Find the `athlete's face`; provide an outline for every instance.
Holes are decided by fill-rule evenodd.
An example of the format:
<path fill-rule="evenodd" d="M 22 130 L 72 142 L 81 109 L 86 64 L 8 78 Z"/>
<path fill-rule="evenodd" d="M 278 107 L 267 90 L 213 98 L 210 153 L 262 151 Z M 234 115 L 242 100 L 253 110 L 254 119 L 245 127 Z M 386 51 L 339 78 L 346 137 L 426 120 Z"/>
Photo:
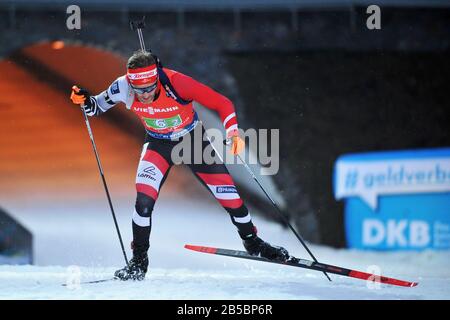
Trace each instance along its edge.
<path fill-rule="evenodd" d="M 154 100 L 157 89 L 157 81 L 151 84 L 133 85 L 132 87 L 139 101 L 143 103 L 150 103 Z"/>

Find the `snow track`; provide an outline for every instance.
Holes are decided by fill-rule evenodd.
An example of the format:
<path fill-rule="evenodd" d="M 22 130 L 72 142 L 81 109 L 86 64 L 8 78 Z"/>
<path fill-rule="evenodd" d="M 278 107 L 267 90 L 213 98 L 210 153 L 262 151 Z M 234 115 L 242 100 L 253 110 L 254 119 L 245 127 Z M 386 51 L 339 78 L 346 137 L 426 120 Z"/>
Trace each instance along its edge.
<path fill-rule="evenodd" d="M 329 282 L 321 272 L 219 256 L 212 256 L 190 251 L 183 248 L 186 243 L 230 248 L 243 249 L 240 240 L 226 212 L 212 201 L 207 200 L 194 204 L 187 199 L 180 198 L 174 203 L 164 191 L 155 208 L 150 254 L 150 270 L 144 282 L 110 282 L 77 285 L 77 282 L 110 278 L 115 270 L 124 264 L 109 212 L 106 203 L 55 203 L 51 205 L 28 207 L 18 204 L 10 211 L 35 234 L 36 266 L 0 266 L 0 299 L 227 299 L 371 299 L 450 299 L 450 252 L 408 252 L 398 253 L 339 250 L 312 244 L 311 249 L 319 261 L 367 272 L 379 272 L 390 277 L 419 282 L 419 287 L 406 288 L 375 284 L 355 279 L 331 275 L 333 282 Z M 255 216 L 254 220 L 263 239 L 285 247 L 295 256 L 309 258 L 294 236 L 277 225 Z M 131 239 L 131 209 L 133 204 L 131 200 L 118 202 L 116 210 L 125 242 Z M 69 287 L 61 286 L 68 281 Z"/>

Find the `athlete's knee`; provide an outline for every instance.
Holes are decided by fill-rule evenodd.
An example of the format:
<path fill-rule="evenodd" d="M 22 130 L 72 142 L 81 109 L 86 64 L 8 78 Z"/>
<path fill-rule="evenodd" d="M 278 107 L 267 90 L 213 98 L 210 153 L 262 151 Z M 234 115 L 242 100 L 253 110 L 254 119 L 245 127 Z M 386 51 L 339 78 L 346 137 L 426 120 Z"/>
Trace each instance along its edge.
<path fill-rule="evenodd" d="M 227 211 L 233 220 L 233 222 L 240 223 L 246 223 L 252 220 L 248 210 L 246 206 L 242 203 L 241 206 L 235 208 L 231 208 L 225 207 L 226 211 Z"/>
<path fill-rule="evenodd" d="M 154 207 L 155 201 L 152 197 L 150 197 L 147 195 L 138 192 L 137 195 L 135 207 L 138 214 L 143 217 L 150 217 Z"/>

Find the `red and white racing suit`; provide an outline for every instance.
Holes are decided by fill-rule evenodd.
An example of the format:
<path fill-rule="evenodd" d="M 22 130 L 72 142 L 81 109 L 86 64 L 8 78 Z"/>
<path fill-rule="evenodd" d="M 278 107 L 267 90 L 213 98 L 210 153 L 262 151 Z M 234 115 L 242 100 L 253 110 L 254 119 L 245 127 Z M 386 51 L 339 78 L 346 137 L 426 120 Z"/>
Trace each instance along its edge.
<path fill-rule="evenodd" d="M 170 89 L 159 84 L 159 92 L 152 103 L 146 104 L 139 102 L 125 75 L 118 78 L 110 85 L 108 89 L 96 96 L 91 97 L 91 101 L 95 106 L 95 111 L 88 115 L 98 115 L 108 110 L 121 101 L 139 117 L 146 130 L 147 134 L 137 172 L 136 179 L 137 196 L 133 218 L 133 243 L 135 250 L 148 251 L 151 228 L 151 216 L 157 197 L 170 169 L 174 164 L 171 158 L 172 148 L 186 139 L 191 139 L 194 146 L 193 134 L 188 134 L 198 126 L 197 130 L 204 130 L 193 107 L 193 100 L 218 113 L 227 132 L 237 128 L 237 121 L 234 106 L 230 100 L 207 86 L 179 72 L 164 68 L 172 86 L 181 98 L 191 102 L 183 104 L 177 101 Z M 199 164 L 186 164 L 229 214 L 242 239 L 254 234 L 256 230 L 252 222 L 249 212 L 241 199 L 231 176 L 223 163 L 206 164 L 203 160 Z M 202 141 L 202 151 L 209 145 L 209 141 Z"/>

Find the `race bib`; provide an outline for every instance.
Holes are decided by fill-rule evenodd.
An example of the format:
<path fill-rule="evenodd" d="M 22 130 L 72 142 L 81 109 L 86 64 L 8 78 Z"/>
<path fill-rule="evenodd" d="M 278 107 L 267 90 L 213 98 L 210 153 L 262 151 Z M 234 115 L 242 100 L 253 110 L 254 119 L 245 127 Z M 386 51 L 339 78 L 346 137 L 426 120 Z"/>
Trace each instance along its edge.
<path fill-rule="evenodd" d="M 151 128 L 155 130 L 160 130 L 170 128 L 174 128 L 178 126 L 182 123 L 180 115 L 176 115 L 176 116 L 170 118 L 160 119 L 143 118 L 147 127 Z"/>

